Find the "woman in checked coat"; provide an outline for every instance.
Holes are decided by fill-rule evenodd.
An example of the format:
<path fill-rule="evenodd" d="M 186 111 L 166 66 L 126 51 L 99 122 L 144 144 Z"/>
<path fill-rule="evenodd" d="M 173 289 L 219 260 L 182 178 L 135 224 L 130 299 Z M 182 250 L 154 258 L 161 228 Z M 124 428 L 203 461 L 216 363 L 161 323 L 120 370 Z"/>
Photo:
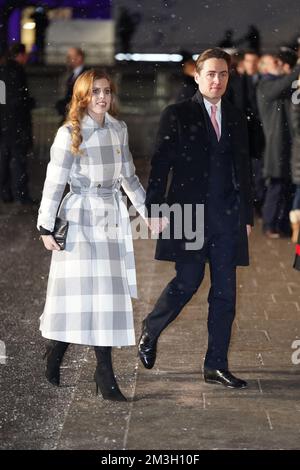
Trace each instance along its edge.
<path fill-rule="evenodd" d="M 94 346 L 97 360 L 97 366 L 94 377 L 104 399 L 126 401 L 114 377 L 111 355 L 112 346 L 125 346 L 135 344 L 131 298 L 137 295 L 134 257 L 128 212 L 125 202 L 121 198 L 120 186 L 122 186 L 140 215 L 145 218 L 145 192 L 136 174 L 128 144 L 127 124 L 114 118 L 115 104 L 115 89 L 110 77 L 103 73 L 98 74 L 92 70 L 84 73 L 76 80 L 66 124 L 59 128 L 51 149 L 51 158 L 47 170 L 37 224 L 45 247 L 49 250 L 53 250 L 44 312 L 41 317 L 40 329 L 43 336 L 51 340 L 45 355 L 47 359 L 46 377 L 52 384 L 59 385 L 59 368 L 64 354 L 69 344 L 74 343 Z M 70 186 L 70 191 L 63 200 L 59 210 L 60 217 L 69 221 L 69 226 L 65 249 L 61 252 L 52 235 L 57 212 L 67 181 Z"/>

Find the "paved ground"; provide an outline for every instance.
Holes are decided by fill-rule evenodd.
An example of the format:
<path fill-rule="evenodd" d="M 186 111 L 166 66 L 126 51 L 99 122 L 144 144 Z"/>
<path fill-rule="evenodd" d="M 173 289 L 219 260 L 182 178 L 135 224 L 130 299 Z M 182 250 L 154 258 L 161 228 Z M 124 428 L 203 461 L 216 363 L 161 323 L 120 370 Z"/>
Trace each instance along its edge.
<path fill-rule="evenodd" d="M 36 210 L 25 211 L 11 204 L 0 207 L 0 339 L 6 343 L 7 364 L 0 364 L 1 386 L 0 413 L 0 448 L 9 449 L 299 449 L 300 417 L 300 364 L 292 364 L 292 344 L 300 335 L 300 274 L 292 269 L 294 248 L 288 240 L 267 240 L 262 237 L 259 221 L 251 237 L 251 267 L 240 269 L 238 275 L 238 313 L 234 328 L 230 359 L 231 370 L 249 381 L 249 388 L 241 391 L 228 390 L 220 386 L 204 384 L 202 377 L 202 363 L 206 348 L 206 328 L 208 277 L 199 291 L 179 317 L 163 334 L 159 343 L 157 364 L 152 371 L 145 370 L 138 361 L 135 347 L 114 350 L 115 369 L 121 388 L 131 400 L 124 404 L 115 404 L 96 397 L 93 376 L 95 361 L 92 349 L 73 345 L 66 355 L 62 371 L 62 387 L 52 387 L 44 377 L 44 363 L 42 357 L 45 343 L 39 332 L 39 317 L 42 312 L 50 257 L 38 240 L 35 228 Z M 134 301 L 136 329 L 138 337 L 142 320 L 150 309 L 162 288 L 173 275 L 173 264 L 153 261 L 154 241 L 139 241 L 135 243 L 139 292 L 139 300 Z M 33 162 L 33 194 L 38 195 L 44 170 L 37 161 Z M 144 181 L 147 173 L 145 160 L 137 160 L 138 171 Z"/>

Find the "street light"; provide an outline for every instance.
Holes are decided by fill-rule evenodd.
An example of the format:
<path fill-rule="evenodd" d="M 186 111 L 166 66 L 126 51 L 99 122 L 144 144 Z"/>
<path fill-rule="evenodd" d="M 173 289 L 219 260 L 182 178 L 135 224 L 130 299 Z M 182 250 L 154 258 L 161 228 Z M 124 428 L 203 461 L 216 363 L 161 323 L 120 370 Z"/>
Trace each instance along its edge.
<path fill-rule="evenodd" d="M 35 22 L 27 22 L 23 25 L 23 29 L 27 30 L 31 30 L 35 29 L 36 25 Z"/>

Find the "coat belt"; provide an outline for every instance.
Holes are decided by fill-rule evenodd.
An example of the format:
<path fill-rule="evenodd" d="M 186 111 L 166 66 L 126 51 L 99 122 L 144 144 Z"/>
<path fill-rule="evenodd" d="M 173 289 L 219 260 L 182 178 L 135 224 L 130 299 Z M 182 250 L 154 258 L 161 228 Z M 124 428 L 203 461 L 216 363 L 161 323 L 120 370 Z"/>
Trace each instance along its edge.
<path fill-rule="evenodd" d="M 115 202 L 117 207 L 117 220 L 114 221 L 114 226 L 118 227 L 120 225 L 122 217 L 120 211 L 122 211 L 124 207 L 120 203 L 122 199 L 122 194 L 120 189 L 122 182 L 122 178 L 118 178 L 110 187 L 105 187 L 99 184 L 99 185 L 92 187 L 83 187 L 70 185 L 70 193 L 80 195 L 84 197 L 92 195 L 96 195 L 103 199 L 108 198 L 114 197 Z"/>
<path fill-rule="evenodd" d="M 108 197 L 115 196 L 117 200 L 118 200 L 121 195 L 120 190 L 121 185 L 123 180 L 119 179 L 115 181 L 115 182 L 112 186 L 106 187 L 103 186 L 99 184 L 98 186 L 90 187 L 82 187 L 70 185 L 70 192 L 76 194 L 83 196 L 95 195 L 103 198 Z"/>

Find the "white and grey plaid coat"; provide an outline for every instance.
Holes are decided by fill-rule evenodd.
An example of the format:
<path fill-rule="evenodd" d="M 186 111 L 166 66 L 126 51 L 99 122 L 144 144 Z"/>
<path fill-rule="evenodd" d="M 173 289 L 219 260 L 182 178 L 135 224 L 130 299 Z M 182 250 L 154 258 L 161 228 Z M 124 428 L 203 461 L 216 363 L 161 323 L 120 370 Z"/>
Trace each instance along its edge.
<path fill-rule="evenodd" d="M 70 151 L 71 136 L 69 128 L 65 125 L 59 128 L 50 152 L 50 156 L 37 225 L 52 231 L 60 202 L 67 182 L 70 184 L 70 191 L 63 200 L 59 210 L 59 216 L 70 221 L 65 251 L 53 251 L 49 275 L 46 300 L 43 314 L 40 319 L 40 330 L 45 338 L 80 344 L 104 346 L 122 346 L 135 344 L 135 340 L 131 297 L 137 297 L 135 265 L 129 216 L 126 205 L 121 196 L 120 187 L 121 185 L 135 207 L 144 218 L 145 214 L 145 192 L 135 173 L 135 169 L 129 148 L 127 126 L 106 113 L 104 127 L 100 127 L 88 114 L 82 120 L 82 131 L 83 141 L 80 147 L 83 155 L 73 156 Z"/>

